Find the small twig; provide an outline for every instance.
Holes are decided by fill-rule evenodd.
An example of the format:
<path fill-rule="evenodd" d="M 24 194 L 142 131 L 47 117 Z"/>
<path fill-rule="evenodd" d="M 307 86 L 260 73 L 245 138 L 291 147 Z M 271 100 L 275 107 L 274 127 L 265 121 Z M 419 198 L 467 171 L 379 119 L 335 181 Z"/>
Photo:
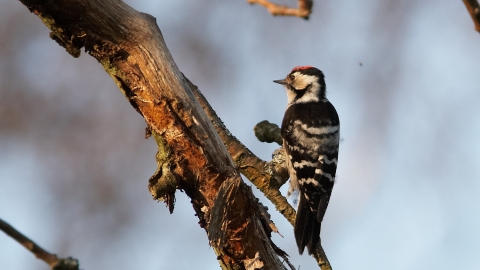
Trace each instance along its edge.
<path fill-rule="evenodd" d="M 54 264 L 58 261 L 58 257 L 54 254 L 48 252 L 39 246 L 31 240 L 18 231 L 10 225 L 1 219 L 0 220 L 0 230 L 4 231 L 8 235 L 15 240 L 21 244 L 27 249 L 33 253 L 34 253 L 37 258 L 42 260 L 46 262 L 50 266 Z"/>
<path fill-rule="evenodd" d="M 38 259 L 42 260 L 48 264 L 51 268 L 56 270 L 65 269 L 79 269 L 79 265 L 77 259 L 67 258 L 65 259 L 59 258 L 54 254 L 52 254 L 43 249 L 30 239 L 25 236 L 10 225 L 6 222 L 0 219 L 0 230 L 4 232 L 9 236 L 18 242 L 35 255 Z"/>
<path fill-rule="evenodd" d="M 475 26 L 475 30 L 478 32 L 480 32 L 480 6 L 477 0 L 463 0 L 464 3 L 469 13 L 470 14 Z"/>
<path fill-rule="evenodd" d="M 277 16 L 294 16 L 303 18 L 308 19 L 311 12 L 312 7 L 313 3 L 313 0 L 298 0 L 298 8 L 293 8 L 283 5 L 279 5 L 271 2 L 267 0 L 248 0 L 248 4 L 258 4 L 264 6 L 272 15 Z"/>

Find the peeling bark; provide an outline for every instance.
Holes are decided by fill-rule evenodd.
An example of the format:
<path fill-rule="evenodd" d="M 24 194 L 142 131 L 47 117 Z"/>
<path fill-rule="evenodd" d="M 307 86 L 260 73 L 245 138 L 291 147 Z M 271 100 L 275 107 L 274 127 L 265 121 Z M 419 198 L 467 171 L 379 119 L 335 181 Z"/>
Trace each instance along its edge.
<path fill-rule="evenodd" d="M 263 269 L 285 269 L 278 256 L 285 258 L 286 254 L 276 247 L 270 240 L 270 228 L 259 210 L 259 206 L 250 189 L 242 182 L 238 170 L 216 131 L 192 92 L 189 84 L 177 67 L 165 44 L 161 32 L 152 16 L 136 11 L 121 1 L 113 0 L 92 0 L 56 1 L 22 0 L 24 4 L 46 24 L 52 32 L 50 36 L 73 56 L 78 58 L 82 48 L 101 63 L 130 103 L 145 119 L 148 131 L 155 139 L 159 148 L 157 155 L 158 169 L 150 179 L 149 187 L 155 199 L 165 199 L 173 212 L 174 195 L 175 189 L 182 189 L 190 198 L 199 220 L 199 224 L 204 227 L 222 268 L 227 269 L 251 269 L 251 265 L 262 265 Z"/>

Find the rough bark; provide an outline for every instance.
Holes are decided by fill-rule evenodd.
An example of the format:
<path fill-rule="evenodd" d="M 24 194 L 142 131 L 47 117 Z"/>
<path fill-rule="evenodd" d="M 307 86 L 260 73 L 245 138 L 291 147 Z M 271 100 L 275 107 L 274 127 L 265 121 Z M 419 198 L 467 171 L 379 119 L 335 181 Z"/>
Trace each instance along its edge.
<path fill-rule="evenodd" d="M 155 198 L 165 200 L 173 211 L 174 195 L 175 189 L 182 189 L 190 198 L 199 220 L 199 224 L 204 227 L 221 266 L 225 269 L 285 269 L 278 256 L 286 257 L 284 253 L 271 242 L 269 224 L 262 216 L 260 208 L 251 191 L 242 181 L 239 173 L 227 150 L 212 124 L 193 94 L 189 84 L 177 67 L 165 44 L 161 32 L 152 16 L 136 11 L 121 1 L 113 0 L 98 0 L 54 1 L 22 0 L 29 10 L 41 18 L 51 32 L 50 36 L 75 57 L 79 56 L 82 48 L 101 63 L 130 103 L 144 118 L 148 126 L 147 130 L 155 139 L 159 148 L 157 156 L 158 168 L 149 183 L 150 191 Z"/>

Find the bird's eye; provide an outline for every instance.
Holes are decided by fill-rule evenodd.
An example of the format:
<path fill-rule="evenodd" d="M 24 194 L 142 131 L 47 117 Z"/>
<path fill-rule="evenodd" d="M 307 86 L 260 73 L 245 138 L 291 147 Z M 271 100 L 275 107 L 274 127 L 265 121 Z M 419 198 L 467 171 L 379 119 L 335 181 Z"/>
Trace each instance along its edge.
<path fill-rule="evenodd" d="M 295 79 L 295 75 L 291 74 L 287 77 L 289 77 L 289 79 L 293 81 Z"/>

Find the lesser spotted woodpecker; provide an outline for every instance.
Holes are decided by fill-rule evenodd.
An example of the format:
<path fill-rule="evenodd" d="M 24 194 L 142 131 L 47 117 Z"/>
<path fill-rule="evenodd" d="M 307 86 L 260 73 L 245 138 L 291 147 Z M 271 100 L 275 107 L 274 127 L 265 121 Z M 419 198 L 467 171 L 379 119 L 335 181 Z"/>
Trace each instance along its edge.
<path fill-rule="evenodd" d="M 294 228 L 294 233 L 298 249 L 301 255 L 307 246 L 308 254 L 313 254 L 316 245 L 320 240 L 320 230 L 322 221 L 329 202 L 334 183 L 337 165 L 339 142 L 339 120 L 338 115 L 334 107 L 326 98 L 326 88 L 324 74 L 319 69 L 309 66 L 300 66 L 294 68 L 285 79 L 273 81 L 285 86 L 287 92 L 288 104 L 282 123 L 281 130 L 283 145 L 287 155 L 287 166 L 290 178 L 290 185 L 289 194 L 299 190 L 298 208 Z"/>

